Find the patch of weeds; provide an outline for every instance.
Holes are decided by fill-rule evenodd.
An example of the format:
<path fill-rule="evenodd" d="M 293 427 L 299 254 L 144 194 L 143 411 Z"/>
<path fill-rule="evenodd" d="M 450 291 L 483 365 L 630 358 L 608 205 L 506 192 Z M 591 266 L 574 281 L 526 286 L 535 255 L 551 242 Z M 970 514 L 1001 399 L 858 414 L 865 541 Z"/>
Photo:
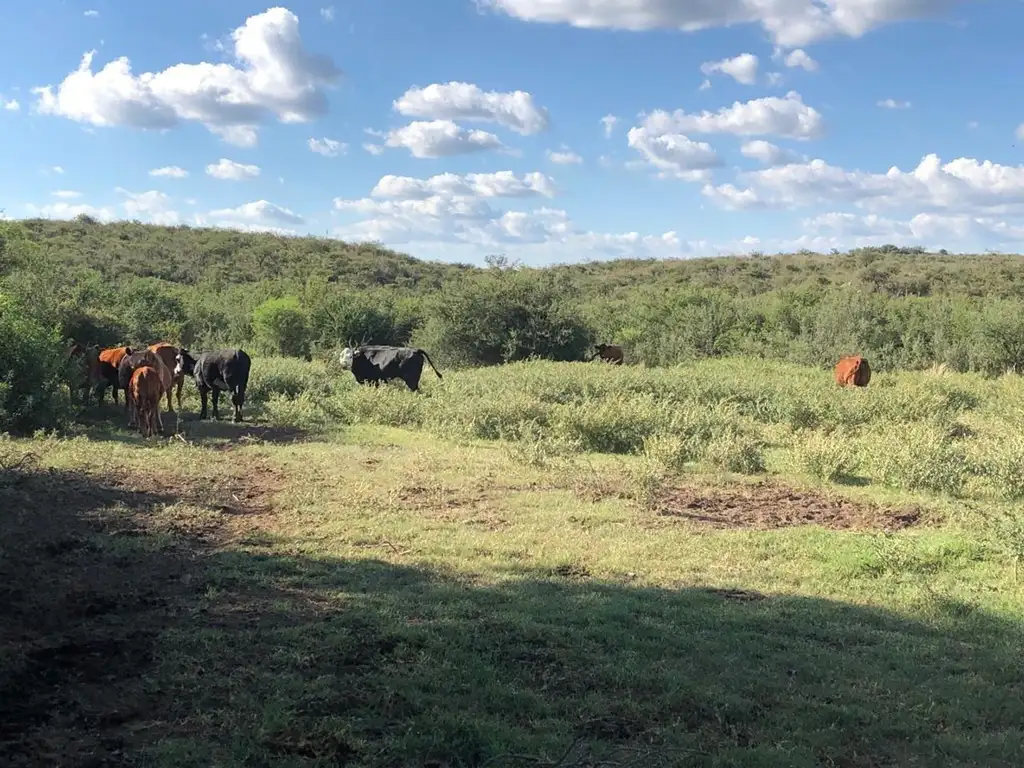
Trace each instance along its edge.
<path fill-rule="evenodd" d="M 808 432 L 798 437 L 793 453 L 797 469 L 819 480 L 831 483 L 853 475 L 859 466 L 859 461 L 855 450 L 841 434 L 834 431 L 829 434 L 818 432 Z"/>

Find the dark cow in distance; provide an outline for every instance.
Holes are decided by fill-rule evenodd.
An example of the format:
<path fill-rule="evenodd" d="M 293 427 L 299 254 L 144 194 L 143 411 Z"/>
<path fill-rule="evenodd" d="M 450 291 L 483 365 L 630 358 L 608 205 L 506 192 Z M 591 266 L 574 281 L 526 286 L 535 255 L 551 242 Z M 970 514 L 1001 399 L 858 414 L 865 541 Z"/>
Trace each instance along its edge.
<path fill-rule="evenodd" d="M 112 387 L 112 395 L 115 405 L 117 404 L 119 383 L 118 369 L 122 360 L 133 353 L 132 347 L 125 346 L 102 349 L 98 352 L 98 359 L 94 364 L 90 359 L 90 366 L 91 376 L 98 389 L 98 404 L 102 406 L 104 396 L 107 386 Z M 128 397 L 127 390 L 124 396 Z"/>
<path fill-rule="evenodd" d="M 607 344 L 597 344 L 595 347 L 596 352 L 587 361 L 593 361 L 596 357 L 601 357 L 602 361 L 617 365 L 622 365 L 624 358 L 623 350 L 620 346 Z"/>
<path fill-rule="evenodd" d="M 871 371 L 867 359 L 861 356 L 844 356 L 837 363 L 834 370 L 834 375 L 837 385 L 841 387 L 867 387 L 871 377 Z"/>
<path fill-rule="evenodd" d="M 244 350 L 231 348 L 201 353 L 194 357 L 184 346 L 178 353 L 173 375 L 191 375 L 194 379 L 201 398 L 200 420 L 208 418 L 208 395 L 212 392 L 213 418 L 220 420 L 218 407 L 220 391 L 229 392 L 234 408 L 234 422 L 242 422 L 242 410 L 251 367 L 251 359 Z"/>
<path fill-rule="evenodd" d="M 340 362 L 342 368 L 351 371 L 359 385 L 368 382 L 377 387 L 381 381 L 387 382 L 396 379 L 402 379 L 411 391 L 417 393 L 425 359 L 439 379 L 443 378 L 424 350 L 416 348 L 388 346 L 363 345 L 353 348 L 346 347 L 341 353 Z"/>

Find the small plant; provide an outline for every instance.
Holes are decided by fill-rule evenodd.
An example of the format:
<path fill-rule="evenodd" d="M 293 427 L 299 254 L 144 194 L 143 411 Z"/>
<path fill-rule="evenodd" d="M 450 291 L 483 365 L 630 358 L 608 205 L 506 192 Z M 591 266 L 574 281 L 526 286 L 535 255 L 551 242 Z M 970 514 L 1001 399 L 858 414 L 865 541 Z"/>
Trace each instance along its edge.
<path fill-rule="evenodd" d="M 860 464 L 856 452 L 843 435 L 834 431 L 829 434 L 818 432 L 805 433 L 799 437 L 794 448 L 794 458 L 798 470 L 824 482 L 833 482 L 851 476 Z"/>

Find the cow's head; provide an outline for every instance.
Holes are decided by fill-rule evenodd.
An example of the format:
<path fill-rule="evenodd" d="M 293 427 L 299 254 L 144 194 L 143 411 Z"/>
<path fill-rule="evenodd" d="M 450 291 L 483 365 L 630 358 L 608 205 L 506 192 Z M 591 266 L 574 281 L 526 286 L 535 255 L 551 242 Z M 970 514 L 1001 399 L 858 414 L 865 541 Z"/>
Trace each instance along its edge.
<path fill-rule="evenodd" d="M 596 352 L 600 354 L 605 352 L 609 345 L 602 343 L 595 345 Z"/>
<path fill-rule="evenodd" d="M 182 347 L 176 356 L 174 370 L 173 374 L 175 377 L 183 375 L 192 375 L 194 371 L 196 363 L 196 359 L 190 353 L 186 348 Z"/>
<path fill-rule="evenodd" d="M 351 368 L 354 356 L 354 350 L 349 347 L 345 347 L 342 351 L 339 360 L 341 367 L 346 370 L 350 370 Z"/>

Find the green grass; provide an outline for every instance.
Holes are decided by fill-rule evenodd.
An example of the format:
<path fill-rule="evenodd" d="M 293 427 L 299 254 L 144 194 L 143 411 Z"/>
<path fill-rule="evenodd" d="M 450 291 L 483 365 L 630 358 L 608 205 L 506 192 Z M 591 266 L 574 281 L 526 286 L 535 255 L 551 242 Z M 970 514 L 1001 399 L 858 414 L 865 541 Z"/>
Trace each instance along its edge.
<path fill-rule="evenodd" d="M 533 363 L 425 376 L 420 397 L 396 387 L 363 388 L 319 363 L 256 359 L 245 425 L 196 423 L 193 391 L 175 438 L 147 442 L 125 430 L 121 411 L 85 414 L 79 436 L 0 441 L 0 679 L 0 761 L 6 765 L 285 766 L 540 766 L 627 765 L 748 766 L 1015 765 L 1024 736 L 1023 667 L 1019 651 L 1024 603 L 1014 568 L 1024 542 L 1019 503 L 1024 450 L 1013 432 L 1021 386 L 1016 376 L 877 375 L 866 391 L 838 391 L 825 372 L 737 360 L 661 370 Z M 884 532 L 872 524 L 883 511 L 917 510 L 918 524 Z"/>

